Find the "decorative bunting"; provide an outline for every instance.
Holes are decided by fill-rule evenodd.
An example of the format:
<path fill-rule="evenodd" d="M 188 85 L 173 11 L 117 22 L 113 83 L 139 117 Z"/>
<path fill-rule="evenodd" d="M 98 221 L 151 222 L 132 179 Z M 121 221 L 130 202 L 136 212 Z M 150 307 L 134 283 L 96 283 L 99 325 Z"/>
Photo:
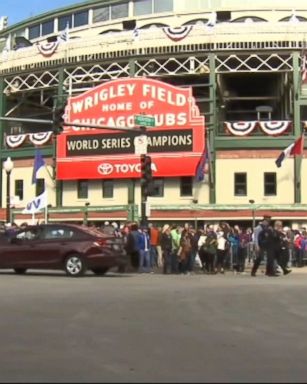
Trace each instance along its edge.
<path fill-rule="evenodd" d="M 30 141 L 35 145 L 42 145 L 46 143 L 50 140 L 52 134 L 51 130 L 50 132 L 45 132 L 30 134 L 29 137 Z"/>
<path fill-rule="evenodd" d="M 31 143 L 35 145 L 40 146 L 45 144 L 50 140 L 52 135 L 52 131 L 47 131 L 49 132 L 43 132 L 31 134 L 10 135 L 6 135 L 6 143 L 8 147 L 12 148 L 16 148 L 22 145 L 26 139 L 27 137 Z"/>
<path fill-rule="evenodd" d="M 227 129 L 232 135 L 237 136 L 245 136 L 249 134 L 255 129 L 257 122 L 258 121 L 251 121 L 249 122 L 225 122 L 226 127 Z"/>
<path fill-rule="evenodd" d="M 36 45 L 39 52 L 45 57 L 50 57 L 55 53 L 57 48 L 59 44 L 59 41 L 55 41 L 55 42 L 44 43 L 38 44 Z"/>
<path fill-rule="evenodd" d="M 245 122 L 225 122 L 226 129 L 234 136 L 246 136 L 250 134 L 258 125 L 264 133 L 270 136 L 276 136 L 284 134 L 287 131 L 291 124 L 291 121 L 253 121 Z"/>
<path fill-rule="evenodd" d="M 21 134 L 19 135 L 10 135 L 6 136 L 6 143 L 8 147 L 12 148 L 16 148 L 20 146 L 25 140 L 27 136 L 26 134 Z"/>
<path fill-rule="evenodd" d="M 280 135 L 286 132 L 289 127 L 291 122 L 289 121 L 260 121 L 259 124 L 260 127 L 264 133 L 271 136 Z"/>
<path fill-rule="evenodd" d="M 188 26 L 174 27 L 176 28 L 168 27 L 163 27 L 162 29 L 166 36 L 173 41 L 177 42 L 182 40 L 187 37 L 190 32 L 192 31 L 193 27 L 193 25 L 186 25 Z"/>

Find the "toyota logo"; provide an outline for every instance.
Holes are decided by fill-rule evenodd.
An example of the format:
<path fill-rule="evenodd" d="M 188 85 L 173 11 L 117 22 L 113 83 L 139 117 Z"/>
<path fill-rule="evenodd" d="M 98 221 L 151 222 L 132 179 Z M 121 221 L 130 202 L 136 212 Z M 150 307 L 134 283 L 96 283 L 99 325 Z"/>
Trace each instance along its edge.
<path fill-rule="evenodd" d="M 114 168 L 112 164 L 106 163 L 104 163 L 98 166 L 98 172 L 103 175 L 109 175 L 113 172 Z"/>

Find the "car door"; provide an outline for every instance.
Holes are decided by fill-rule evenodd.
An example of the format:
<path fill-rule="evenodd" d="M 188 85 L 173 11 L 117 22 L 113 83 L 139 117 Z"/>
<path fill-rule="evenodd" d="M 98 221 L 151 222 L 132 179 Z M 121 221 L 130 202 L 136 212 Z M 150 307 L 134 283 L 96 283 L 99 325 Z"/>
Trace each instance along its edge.
<path fill-rule="evenodd" d="M 67 250 L 70 246 L 70 242 L 73 235 L 72 231 L 63 226 L 59 225 L 46 225 L 42 226 L 42 230 L 40 234 L 39 242 L 34 246 L 39 249 L 39 252 L 34 252 L 32 256 L 32 262 L 40 266 L 40 268 L 61 268 L 63 265 L 63 258 Z"/>
<path fill-rule="evenodd" d="M 18 268 L 16 267 L 30 268 L 33 257 L 38 251 L 36 245 L 39 241 L 40 231 L 40 227 L 31 227 L 19 232 L 13 237 L 4 244 L 1 244 L 1 254 L 0 267 L 5 268 Z"/>

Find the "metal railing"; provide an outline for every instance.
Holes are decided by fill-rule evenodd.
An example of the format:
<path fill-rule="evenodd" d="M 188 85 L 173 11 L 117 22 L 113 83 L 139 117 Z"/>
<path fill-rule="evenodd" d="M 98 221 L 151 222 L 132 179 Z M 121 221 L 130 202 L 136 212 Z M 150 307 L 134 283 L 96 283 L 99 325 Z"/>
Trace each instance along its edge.
<path fill-rule="evenodd" d="M 34 68 L 43 68 L 64 62 L 71 63 L 76 63 L 88 60 L 112 59 L 118 57 L 128 57 L 140 55 L 148 55 L 212 50 L 221 51 L 233 50 L 282 49 L 300 49 L 304 46 L 307 32 L 307 23 L 302 23 L 293 24 L 289 22 L 258 22 L 256 23 L 224 23 L 218 24 L 214 27 L 200 26 L 194 26 L 188 36 L 180 42 L 174 42 L 166 36 L 162 28 L 153 28 L 145 30 L 140 30 L 139 37 L 135 39 L 132 31 L 115 32 L 111 34 L 80 38 L 59 44 L 53 56 L 48 58 L 41 55 L 36 46 L 25 48 L 0 54 L 0 73 L 10 72 L 15 68 L 22 70 Z"/>

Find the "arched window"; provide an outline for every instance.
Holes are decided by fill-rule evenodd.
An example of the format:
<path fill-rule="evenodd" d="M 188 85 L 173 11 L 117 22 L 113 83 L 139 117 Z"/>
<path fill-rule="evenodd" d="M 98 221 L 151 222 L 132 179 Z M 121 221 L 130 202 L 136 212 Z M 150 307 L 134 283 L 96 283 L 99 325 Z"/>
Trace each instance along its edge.
<path fill-rule="evenodd" d="M 306 22 L 307 20 L 307 18 L 306 18 L 302 16 L 295 15 L 291 15 L 286 17 L 285 17 L 279 20 L 279 21 L 283 22 L 286 21 L 290 21 L 291 18 L 295 18 L 299 21 L 302 22 Z"/>
<path fill-rule="evenodd" d="M 110 30 L 103 31 L 98 34 L 103 35 L 105 35 L 114 33 L 118 32 L 122 32 L 122 30 L 118 29 L 108 29 Z"/>
<path fill-rule="evenodd" d="M 163 23 L 150 23 L 152 24 L 147 24 L 143 26 L 142 26 L 138 29 L 144 29 L 155 28 L 155 27 L 157 28 L 168 27 L 168 25 Z"/>
<path fill-rule="evenodd" d="M 184 23 L 183 26 L 188 25 L 203 25 L 207 24 L 208 20 L 209 19 L 192 19 L 194 20 L 190 20 Z"/>
<path fill-rule="evenodd" d="M 231 22 L 238 22 L 242 23 L 253 22 L 267 22 L 267 20 L 256 16 L 243 16 L 245 17 L 240 17 L 236 19 L 231 20 Z"/>

